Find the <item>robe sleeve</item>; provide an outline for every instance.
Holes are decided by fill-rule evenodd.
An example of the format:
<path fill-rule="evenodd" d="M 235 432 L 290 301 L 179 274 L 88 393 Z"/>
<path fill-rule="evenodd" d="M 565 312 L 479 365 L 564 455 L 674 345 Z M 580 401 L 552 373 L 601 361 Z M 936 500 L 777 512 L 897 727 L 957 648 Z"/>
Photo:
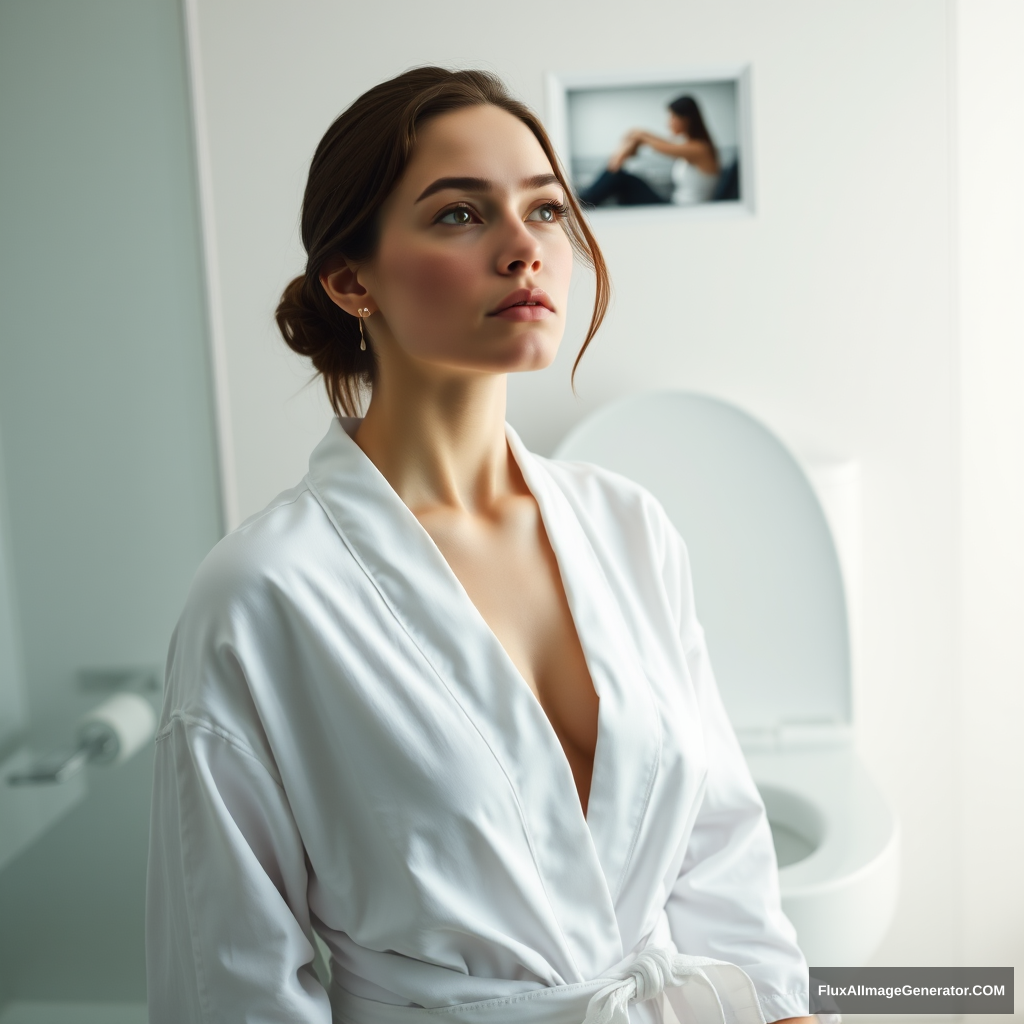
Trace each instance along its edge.
<path fill-rule="evenodd" d="M 713 676 L 704 634 L 696 616 L 689 561 L 684 543 L 670 523 L 665 521 L 665 583 L 675 612 L 688 669 L 701 711 L 708 769 L 706 789 L 683 861 L 666 907 L 673 939 L 681 953 L 708 956 L 740 965 L 754 982 L 766 1021 L 808 1014 L 808 976 L 806 962 L 796 943 L 795 931 L 782 911 L 775 852 L 764 806 L 726 713 Z"/>
<path fill-rule="evenodd" d="M 230 1021 L 330 1024 L 331 1014 L 328 997 L 313 971 L 314 948 L 306 897 L 307 875 L 305 852 L 287 800 L 274 771 L 248 745 L 222 728 L 178 711 L 157 735 L 146 920 L 149 1015 L 150 1024 L 185 1024 Z"/>

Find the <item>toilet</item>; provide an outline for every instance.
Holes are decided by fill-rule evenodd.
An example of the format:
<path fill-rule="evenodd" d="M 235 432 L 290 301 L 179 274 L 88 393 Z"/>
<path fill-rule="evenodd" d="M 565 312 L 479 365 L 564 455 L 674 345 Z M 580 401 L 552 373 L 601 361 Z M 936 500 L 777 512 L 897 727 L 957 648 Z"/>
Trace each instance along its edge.
<path fill-rule="evenodd" d="M 899 884 L 899 827 L 889 804 L 868 773 L 856 750 L 854 672 L 859 624 L 859 474 L 855 462 L 802 465 L 765 426 L 735 406 L 710 396 L 684 392 L 656 392 L 625 397 L 601 408 L 576 427 L 556 450 L 554 458 L 592 462 L 635 480 L 656 496 L 685 540 L 690 556 L 698 617 L 704 627 L 719 689 L 766 807 L 777 854 L 783 906 L 795 929 L 810 966 L 863 966 L 877 948 L 893 917 Z"/>

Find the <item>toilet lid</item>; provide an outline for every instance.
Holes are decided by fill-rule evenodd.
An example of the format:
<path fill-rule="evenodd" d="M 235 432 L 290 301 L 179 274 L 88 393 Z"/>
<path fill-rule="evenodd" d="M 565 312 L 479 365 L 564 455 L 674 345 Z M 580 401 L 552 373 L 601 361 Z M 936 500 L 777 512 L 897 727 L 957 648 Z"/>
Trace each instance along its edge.
<path fill-rule="evenodd" d="M 692 567 L 697 613 L 705 631 L 715 675 L 734 728 L 742 735 L 787 727 L 833 726 L 850 722 L 850 655 L 845 598 L 838 556 L 820 503 L 794 457 L 766 427 L 734 406 L 707 396 L 682 391 L 629 396 L 603 407 L 576 427 L 556 450 L 555 458 L 596 463 L 640 483 L 659 500 L 687 544 Z"/>

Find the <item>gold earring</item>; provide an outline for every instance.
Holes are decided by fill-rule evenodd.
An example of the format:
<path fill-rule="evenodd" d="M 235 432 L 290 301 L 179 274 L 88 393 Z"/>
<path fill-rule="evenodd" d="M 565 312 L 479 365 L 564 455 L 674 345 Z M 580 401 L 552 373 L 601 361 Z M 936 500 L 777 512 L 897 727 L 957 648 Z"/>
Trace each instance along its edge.
<path fill-rule="evenodd" d="M 360 334 L 361 335 L 360 350 L 365 352 L 367 347 L 365 333 L 363 325 L 363 318 L 371 315 L 369 308 L 363 307 L 358 310 Z"/>

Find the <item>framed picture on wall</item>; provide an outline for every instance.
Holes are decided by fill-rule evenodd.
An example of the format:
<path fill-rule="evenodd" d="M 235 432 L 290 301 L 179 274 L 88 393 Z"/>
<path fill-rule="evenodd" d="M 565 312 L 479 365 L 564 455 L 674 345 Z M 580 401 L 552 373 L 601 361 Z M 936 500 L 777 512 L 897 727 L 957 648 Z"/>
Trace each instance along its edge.
<path fill-rule="evenodd" d="M 548 74 L 548 127 L 579 199 L 592 215 L 703 216 L 754 212 L 754 188 L 749 66 L 699 70 Z"/>

